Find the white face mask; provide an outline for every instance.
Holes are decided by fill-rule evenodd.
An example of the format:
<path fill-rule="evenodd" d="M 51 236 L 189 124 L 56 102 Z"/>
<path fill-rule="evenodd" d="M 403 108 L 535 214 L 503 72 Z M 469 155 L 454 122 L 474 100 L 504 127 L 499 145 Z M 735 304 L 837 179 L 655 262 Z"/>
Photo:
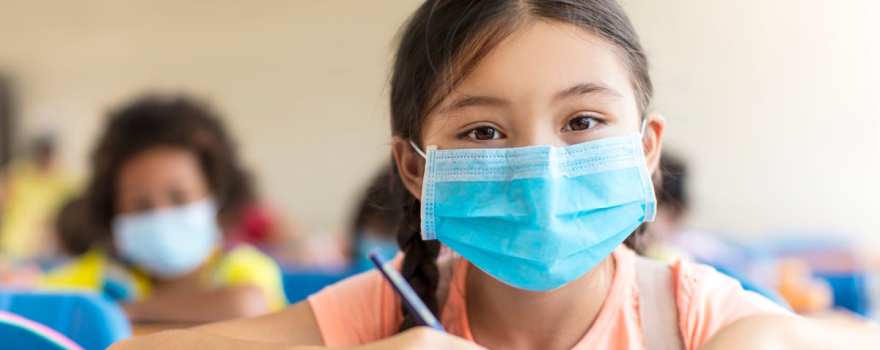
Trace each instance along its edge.
<path fill-rule="evenodd" d="M 174 278 L 192 272 L 208 259 L 221 242 L 221 235 L 216 220 L 218 210 L 212 200 L 208 199 L 179 207 L 129 215 L 119 215 L 114 219 L 113 228 L 116 249 L 122 256 L 155 276 L 163 278 Z"/>

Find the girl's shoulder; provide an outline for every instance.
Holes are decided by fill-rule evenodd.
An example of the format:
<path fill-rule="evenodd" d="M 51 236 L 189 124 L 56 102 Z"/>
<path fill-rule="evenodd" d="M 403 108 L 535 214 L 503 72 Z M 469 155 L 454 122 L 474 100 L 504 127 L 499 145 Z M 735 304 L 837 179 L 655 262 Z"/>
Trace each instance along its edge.
<path fill-rule="evenodd" d="M 241 273 L 252 273 L 254 269 L 265 269 L 272 273 L 281 271 L 278 264 L 269 256 L 253 246 L 246 244 L 239 244 L 232 248 L 224 251 L 218 254 L 215 259 L 215 268 L 219 270 L 228 269 L 230 273 L 240 272 Z"/>
<path fill-rule="evenodd" d="M 333 347 L 345 347 L 368 343 L 396 334 L 402 321 L 400 299 L 389 284 L 376 269 L 371 269 L 327 287 L 307 299 L 312 310 L 326 346 Z M 443 254 L 438 261 L 440 276 L 437 297 L 446 312 L 450 304 L 460 304 L 460 295 L 457 291 L 460 287 L 463 262 L 462 258 L 451 254 Z M 394 268 L 400 270 L 404 255 L 399 254 L 391 263 Z"/>
<path fill-rule="evenodd" d="M 85 290 L 103 294 L 111 299 L 123 301 L 128 300 L 137 300 L 148 294 L 151 288 L 150 281 L 146 276 L 124 264 L 117 262 L 102 249 L 95 248 L 47 272 L 40 278 L 39 287 L 44 289 L 57 290 Z"/>
<path fill-rule="evenodd" d="M 213 284 L 218 287 L 241 286 L 251 286 L 258 287 L 265 295 L 271 309 L 278 310 L 284 307 L 286 300 L 281 279 L 281 270 L 275 260 L 254 247 L 249 245 L 242 244 L 220 254 L 213 263 L 211 271 L 211 279 Z"/>
<path fill-rule="evenodd" d="M 400 304 L 393 292 L 376 269 L 371 269 L 324 288 L 317 293 L 310 296 L 307 301 L 311 308 L 325 345 L 329 347 L 348 347 L 371 342 L 381 339 L 394 332 L 395 326 L 402 322 L 395 306 Z M 398 258 L 391 263 L 399 269 L 402 258 Z"/>
<path fill-rule="evenodd" d="M 51 289 L 61 289 L 65 288 L 94 290 L 99 288 L 103 278 L 102 276 L 108 262 L 108 256 L 101 250 L 93 249 L 83 254 L 73 258 L 59 266 L 48 271 L 41 276 L 39 283 L 40 287 Z"/>
<path fill-rule="evenodd" d="M 680 328 L 683 334 L 686 348 L 691 349 L 699 348 L 715 334 L 725 326 L 741 318 L 758 314 L 789 314 L 788 310 L 753 292 L 744 290 L 738 281 L 719 272 L 711 267 L 696 263 L 679 260 L 670 264 L 670 268 L 674 277 L 676 306 L 678 310 Z"/>

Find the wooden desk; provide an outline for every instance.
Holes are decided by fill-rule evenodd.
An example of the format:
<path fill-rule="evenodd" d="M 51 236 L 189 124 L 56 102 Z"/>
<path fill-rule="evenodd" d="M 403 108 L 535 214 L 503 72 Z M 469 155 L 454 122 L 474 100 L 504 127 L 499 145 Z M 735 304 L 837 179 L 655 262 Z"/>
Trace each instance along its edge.
<path fill-rule="evenodd" d="M 132 331 L 134 336 L 146 335 L 167 330 L 191 328 L 202 324 L 199 323 L 175 322 L 136 322 L 132 324 Z"/>

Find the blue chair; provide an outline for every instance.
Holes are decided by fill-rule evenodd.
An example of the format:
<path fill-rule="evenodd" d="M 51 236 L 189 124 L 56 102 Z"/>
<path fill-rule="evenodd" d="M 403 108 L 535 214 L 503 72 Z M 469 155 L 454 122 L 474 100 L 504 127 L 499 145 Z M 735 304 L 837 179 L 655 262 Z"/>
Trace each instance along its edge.
<path fill-rule="evenodd" d="M 287 267 L 283 273 L 283 283 L 284 289 L 288 302 L 293 304 L 306 299 L 310 295 L 315 293 L 327 286 L 360 272 L 358 268 L 331 269 L 299 268 Z"/>
<path fill-rule="evenodd" d="M 832 290 L 833 303 L 835 307 L 842 308 L 863 316 L 869 316 L 871 309 L 871 303 L 866 271 L 863 263 L 854 251 L 854 243 L 844 238 L 848 235 L 831 232 L 823 233 L 800 233 L 777 239 L 768 243 L 767 247 L 778 257 L 792 257 L 797 258 L 808 263 L 813 270 L 813 276 L 828 282 Z"/>
<path fill-rule="evenodd" d="M 867 278 L 866 274 L 862 271 L 855 271 L 851 272 L 815 272 L 814 276 L 828 282 L 832 289 L 833 299 L 833 306 L 845 309 L 865 317 L 869 316 L 871 309 L 871 301 L 869 296 Z"/>
<path fill-rule="evenodd" d="M 76 292 L 45 292 L 0 290 L 0 310 L 6 311 L 45 325 L 66 336 L 85 349 L 104 349 L 116 342 L 131 336 L 131 326 L 121 308 L 114 303 L 96 294 Z"/>
<path fill-rule="evenodd" d="M 45 350 L 81 350 L 83 349 L 68 338 L 45 326 L 14 314 L 0 311 L 0 339 L 3 339 L 3 348 L 14 349 Z"/>

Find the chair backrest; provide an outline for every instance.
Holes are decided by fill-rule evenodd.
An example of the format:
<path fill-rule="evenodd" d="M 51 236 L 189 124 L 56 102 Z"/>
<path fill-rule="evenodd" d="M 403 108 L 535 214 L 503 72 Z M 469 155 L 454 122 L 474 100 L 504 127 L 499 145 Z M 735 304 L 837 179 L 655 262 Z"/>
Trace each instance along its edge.
<path fill-rule="evenodd" d="M 3 339 L 3 347 L 11 349 L 35 349 L 58 350 L 83 350 L 81 347 L 68 338 L 53 330 L 43 325 L 17 315 L 0 311 L 0 339 Z"/>
<path fill-rule="evenodd" d="M 360 271 L 351 268 L 337 269 L 296 268 L 295 268 L 289 267 L 284 269 L 283 276 L 283 283 L 285 294 L 289 303 L 293 304 L 305 299 L 310 295 L 316 293 L 326 286 L 330 285 L 355 274 Z"/>
<path fill-rule="evenodd" d="M 845 239 L 848 235 L 834 232 L 820 233 L 813 233 L 806 232 L 792 234 L 788 238 L 775 240 L 770 248 L 778 258 L 796 258 L 808 264 L 813 272 L 813 276 L 827 282 L 832 289 L 834 307 L 842 308 L 863 316 L 869 316 L 872 308 L 868 281 L 869 275 L 866 264 L 862 259 L 855 244 Z"/>
<path fill-rule="evenodd" d="M 64 335 L 86 349 L 104 349 L 115 342 L 131 336 L 131 327 L 124 313 L 118 305 L 96 294 L 80 292 L 47 292 L 0 290 L 0 310 L 16 314 L 44 325 Z"/>
<path fill-rule="evenodd" d="M 833 303 L 835 307 L 846 309 L 850 311 L 865 317 L 869 316 L 872 308 L 870 297 L 867 272 L 861 271 L 842 272 L 838 271 L 827 272 L 823 271 L 817 271 L 813 275 L 828 282 L 832 289 L 833 295 Z"/>
<path fill-rule="evenodd" d="M 669 264 L 645 258 L 637 257 L 637 280 L 639 291 L 639 311 L 645 348 L 653 350 L 678 350 L 685 349 L 683 337 L 679 325 L 679 314 L 676 304 L 675 280 Z"/>

